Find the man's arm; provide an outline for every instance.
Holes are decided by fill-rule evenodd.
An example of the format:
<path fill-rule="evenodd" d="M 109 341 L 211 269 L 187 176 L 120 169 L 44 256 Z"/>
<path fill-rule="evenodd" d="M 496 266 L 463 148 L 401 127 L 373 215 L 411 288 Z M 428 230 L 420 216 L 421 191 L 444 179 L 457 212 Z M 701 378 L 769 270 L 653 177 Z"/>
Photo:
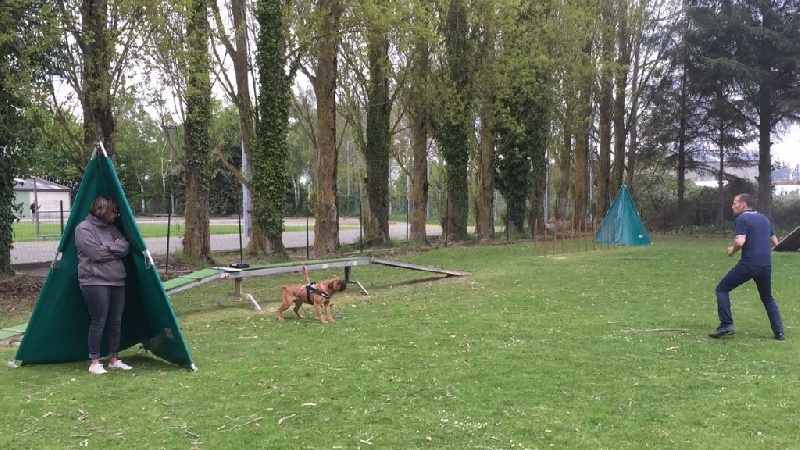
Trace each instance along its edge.
<path fill-rule="evenodd" d="M 743 247 L 746 241 L 746 235 L 737 235 L 734 239 L 733 245 L 729 246 L 727 250 L 728 256 L 732 256 Z"/>
<path fill-rule="evenodd" d="M 773 248 L 777 246 L 779 242 L 777 236 L 773 234 L 771 237 L 771 247 Z"/>

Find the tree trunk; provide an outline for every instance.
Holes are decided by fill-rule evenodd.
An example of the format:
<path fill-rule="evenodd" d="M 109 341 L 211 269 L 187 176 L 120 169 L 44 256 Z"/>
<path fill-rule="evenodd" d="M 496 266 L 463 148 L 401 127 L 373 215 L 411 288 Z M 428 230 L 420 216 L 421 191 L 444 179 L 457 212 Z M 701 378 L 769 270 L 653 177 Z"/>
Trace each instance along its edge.
<path fill-rule="evenodd" d="M 589 188 L 589 165 L 591 130 L 592 105 L 591 101 L 594 79 L 593 73 L 580 84 L 579 96 L 577 105 L 579 113 L 579 118 L 576 123 L 575 138 L 575 173 L 573 185 L 573 219 L 577 222 L 586 219 L 589 200 L 588 192 Z M 588 61 L 592 61 L 592 44 L 590 40 L 584 48 L 584 58 Z"/>
<path fill-rule="evenodd" d="M 724 131 L 720 127 L 720 138 L 718 144 L 718 152 L 719 158 L 718 167 L 717 182 L 719 205 L 717 216 L 717 224 L 722 225 L 724 221 L 724 209 L 726 206 L 727 201 L 724 186 L 725 153 L 724 138 Z"/>
<path fill-rule="evenodd" d="M 411 185 L 410 214 L 411 219 L 410 228 L 410 239 L 415 243 L 427 244 L 427 233 L 426 229 L 428 196 L 429 185 L 427 173 L 428 168 L 427 153 L 428 131 L 428 123 L 425 113 L 418 113 L 412 116 L 411 133 L 412 137 L 413 165 L 411 177 Z"/>
<path fill-rule="evenodd" d="M 628 77 L 628 67 L 630 63 L 630 46 L 628 41 L 627 10 L 627 1 L 620 1 L 619 6 L 617 32 L 617 44 L 618 48 L 617 71 L 615 77 L 614 131 L 614 139 L 613 190 L 614 197 L 624 180 L 626 158 L 626 144 L 627 132 L 625 120 L 626 116 L 626 92 Z"/>
<path fill-rule="evenodd" d="M 370 72 L 366 125 L 367 130 L 366 159 L 367 180 L 366 184 L 369 218 L 365 224 L 365 245 L 370 246 L 383 246 L 390 244 L 389 227 L 389 179 L 391 102 L 389 95 L 389 80 L 386 74 L 386 69 L 391 64 L 388 58 L 389 42 L 386 34 L 375 30 L 369 30 L 367 48 Z"/>
<path fill-rule="evenodd" d="M 449 87 L 452 93 L 453 108 L 446 115 L 439 133 L 439 139 L 446 165 L 447 200 L 443 232 L 448 239 L 459 241 L 467 240 L 468 188 L 469 137 L 473 130 L 473 121 L 471 113 L 471 93 L 469 87 L 472 76 L 472 66 L 469 24 L 467 18 L 467 6 L 463 0 L 452 0 L 449 4 L 445 21 L 444 38 Z"/>
<path fill-rule="evenodd" d="M 483 106 L 481 110 L 481 123 L 478 168 L 478 186 L 476 212 L 476 232 L 480 241 L 490 240 L 494 233 L 494 216 L 495 165 L 494 116 L 494 101 L 492 92 L 485 93 Z"/>
<path fill-rule="evenodd" d="M 13 275 L 14 271 L 11 265 L 11 251 L 13 247 L 14 236 L 13 225 L 16 219 L 16 215 L 10 206 L 17 202 L 14 190 L 14 174 L 15 170 L 10 155 L 0 155 L 0 180 L 4 184 L 0 188 L 0 205 L 5 205 L 0 213 L 0 280 Z M 0 93 L 5 94 L 4 86 L 0 86 Z M 0 136 L 7 139 L 4 131 L 0 131 Z M 4 118 L 0 118 L 0 123 L 5 119 L 11 119 L 9 116 Z M 0 76 L 1 81 L 4 77 Z"/>
<path fill-rule="evenodd" d="M 559 156 L 559 164 L 560 174 L 557 207 L 555 213 L 555 219 L 565 219 L 566 217 L 569 200 L 569 193 L 572 151 L 572 135 L 569 129 L 572 125 L 565 122 L 563 132 L 563 147 Z"/>
<path fill-rule="evenodd" d="M 186 208 L 185 213 L 185 232 L 183 240 L 183 251 L 186 256 L 211 261 L 210 234 L 209 194 L 211 163 L 211 147 L 209 130 L 211 122 L 211 93 L 209 51 L 209 41 L 210 27 L 207 19 L 208 13 L 207 0 L 195 0 L 189 12 L 187 23 L 187 41 L 189 56 L 187 83 L 185 134 L 185 161 L 184 165 L 186 182 L 185 189 Z"/>
<path fill-rule="evenodd" d="M 108 156 L 116 161 L 116 156 L 112 136 L 115 130 L 115 121 L 113 116 L 111 100 L 111 60 L 113 52 L 112 42 L 109 38 L 108 21 L 108 0 L 83 0 L 81 4 L 81 10 L 83 25 L 83 57 L 81 101 L 83 116 L 84 145 L 89 148 L 102 141 Z"/>
<path fill-rule="evenodd" d="M 595 214 L 603 217 L 610 207 L 610 201 L 611 137 L 611 124 L 613 112 L 613 58 L 615 29 L 613 25 L 613 10 L 611 1 L 603 2 L 602 17 L 605 24 L 602 34 L 601 63 L 599 105 L 599 146 L 596 176 L 597 189 L 595 196 Z"/>
<path fill-rule="evenodd" d="M 259 28 L 257 43 L 257 60 L 259 67 L 258 131 L 257 140 L 251 149 L 253 174 L 252 182 L 254 230 L 264 232 L 262 237 L 254 232 L 250 248 L 261 248 L 266 256 L 280 260 L 286 259 L 287 255 L 282 241 L 283 229 L 283 214 L 286 191 L 290 181 L 287 168 L 288 154 L 287 140 L 289 121 L 290 96 L 291 92 L 288 78 L 284 71 L 286 64 L 286 49 L 282 2 L 278 0 L 264 0 L 259 2 L 256 11 Z M 249 98 L 241 100 L 249 103 Z"/>
<path fill-rule="evenodd" d="M 678 226 L 681 227 L 685 225 L 685 219 L 686 209 L 684 204 L 685 190 L 686 153 L 688 126 L 688 104 L 687 73 L 685 66 L 681 76 L 681 81 L 679 103 L 679 118 L 678 139 L 676 143 L 676 155 L 677 165 L 676 169 L 677 191 Z"/>
<path fill-rule="evenodd" d="M 771 157 L 771 134 L 774 106 L 771 101 L 772 91 L 770 87 L 766 85 L 762 85 L 759 94 L 759 122 L 758 126 L 759 132 L 758 194 L 757 195 L 757 209 L 768 217 L 771 217 L 772 207 Z"/>
<path fill-rule="evenodd" d="M 426 229 L 429 182 L 428 181 L 428 156 L 427 152 L 429 133 L 429 106 L 424 100 L 421 86 L 425 86 L 430 78 L 430 51 L 428 43 L 424 38 L 420 37 L 415 41 L 414 65 L 413 69 L 416 81 L 413 87 L 410 96 L 411 143 L 413 152 L 413 167 L 411 175 L 410 222 L 410 239 L 415 242 L 427 245 L 427 233 Z"/>
<path fill-rule="evenodd" d="M 588 167 L 591 130 L 589 124 L 589 118 L 591 113 L 587 111 L 587 115 L 581 121 L 581 126 L 579 132 L 576 136 L 575 157 L 575 167 L 573 209 L 573 217 L 576 222 L 584 220 L 587 215 L 588 197 L 589 165 Z M 587 100 L 582 109 L 591 108 L 591 106 Z"/>
<path fill-rule="evenodd" d="M 638 35 L 633 37 L 634 41 L 631 53 L 633 57 L 633 61 L 629 95 L 631 107 L 629 114 L 628 124 L 629 148 L 629 159 L 627 175 L 627 185 L 633 198 L 635 199 L 637 190 L 635 184 L 636 163 L 638 152 L 639 132 L 638 118 L 639 116 L 640 80 L 642 68 L 641 59 L 641 36 Z"/>
<path fill-rule="evenodd" d="M 248 62 L 247 33 L 247 4 L 245 0 L 232 0 L 231 5 L 231 14 L 233 19 L 234 41 L 235 48 L 228 50 L 232 59 L 236 86 L 236 93 L 233 99 L 239 114 L 240 127 L 242 143 L 242 151 L 248 161 L 252 161 L 253 154 L 252 150 L 255 132 L 255 116 L 251 99 L 250 80 L 250 68 Z M 277 251 L 279 257 L 285 257 L 282 240 L 277 244 L 265 237 L 263 230 L 257 221 L 250 221 L 250 239 L 246 251 L 251 257 L 259 257 L 267 255 L 271 255 Z M 252 191 L 252 170 L 245 170 L 244 166 L 239 177 L 245 179 L 244 188 Z M 243 196 L 242 210 L 248 211 L 245 217 L 251 218 L 253 209 L 252 196 Z"/>
<path fill-rule="evenodd" d="M 336 254 L 339 247 L 339 218 L 337 194 L 338 150 L 336 144 L 336 103 L 335 94 L 337 71 L 338 30 L 340 15 L 340 7 L 339 0 L 319 0 L 318 8 L 322 15 L 318 37 L 316 76 L 313 85 L 317 101 L 317 122 L 318 126 L 317 145 L 317 193 L 314 231 L 315 235 L 314 250 L 317 257 Z"/>

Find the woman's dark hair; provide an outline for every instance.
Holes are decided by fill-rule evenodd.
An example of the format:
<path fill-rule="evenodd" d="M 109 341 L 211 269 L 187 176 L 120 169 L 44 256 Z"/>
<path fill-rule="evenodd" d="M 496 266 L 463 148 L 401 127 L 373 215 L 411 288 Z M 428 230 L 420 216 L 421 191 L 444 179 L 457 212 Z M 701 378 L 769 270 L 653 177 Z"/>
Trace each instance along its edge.
<path fill-rule="evenodd" d="M 93 202 L 90 208 L 89 213 L 93 216 L 101 220 L 106 217 L 110 213 L 118 213 L 118 208 L 116 204 L 110 197 L 104 196 L 100 196 Z"/>

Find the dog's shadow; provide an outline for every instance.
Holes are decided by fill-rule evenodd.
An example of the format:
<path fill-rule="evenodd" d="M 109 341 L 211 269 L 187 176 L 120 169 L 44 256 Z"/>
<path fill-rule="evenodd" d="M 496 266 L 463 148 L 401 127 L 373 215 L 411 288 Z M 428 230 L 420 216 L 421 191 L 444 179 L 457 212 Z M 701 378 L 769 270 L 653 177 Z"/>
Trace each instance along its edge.
<path fill-rule="evenodd" d="M 386 284 L 372 284 L 369 289 L 384 289 L 389 288 L 395 286 L 408 286 L 417 284 L 422 283 L 435 282 L 445 280 L 451 277 L 443 276 L 429 276 L 429 277 L 413 279 L 409 280 L 394 282 Z"/>

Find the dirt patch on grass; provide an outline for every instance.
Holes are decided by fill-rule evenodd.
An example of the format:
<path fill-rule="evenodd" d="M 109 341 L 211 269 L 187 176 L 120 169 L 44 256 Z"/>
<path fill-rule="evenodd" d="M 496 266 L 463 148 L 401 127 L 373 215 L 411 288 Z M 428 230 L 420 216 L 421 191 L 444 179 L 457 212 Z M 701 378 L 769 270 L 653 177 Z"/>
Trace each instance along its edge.
<path fill-rule="evenodd" d="M 45 278 L 37 275 L 26 274 L 22 273 L 5 279 L 0 280 L 0 312 L 5 314 L 23 311 L 28 311 L 32 310 L 41 290 Z"/>

